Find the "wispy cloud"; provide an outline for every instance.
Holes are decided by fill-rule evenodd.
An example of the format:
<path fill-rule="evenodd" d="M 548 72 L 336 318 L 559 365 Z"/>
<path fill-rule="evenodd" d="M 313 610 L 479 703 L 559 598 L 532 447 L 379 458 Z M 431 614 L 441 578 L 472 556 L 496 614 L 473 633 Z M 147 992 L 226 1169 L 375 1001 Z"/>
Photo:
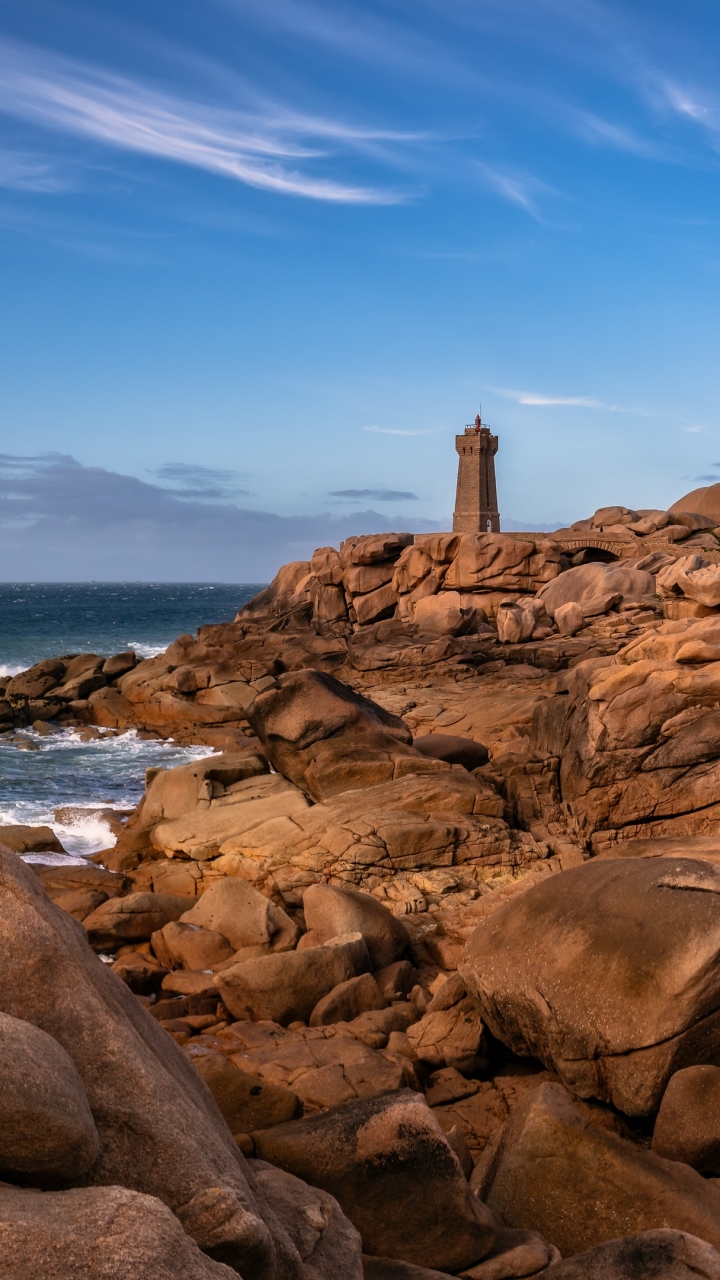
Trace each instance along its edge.
<path fill-rule="evenodd" d="M 41 193 L 54 193 L 67 190 L 71 185 L 66 177 L 62 176 L 55 166 L 45 159 L 30 154 L 3 150 L 0 154 L 0 188 Z"/>
<path fill-rule="evenodd" d="M 329 496 L 351 500 L 363 500 L 368 499 L 381 502 L 387 502 L 405 500 L 418 501 L 418 495 L 413 492 L 387 489 L 349 489 L 338 491 L 331 491 Z"/>
<path fill-rule="evenodd" d="M 686 433 L 695 434 L 700 434 L 706 432 L 707 429 L 705 425 L 699 424 L 685 427 L 684 429 Z"/>
<path fill-rule="evenodd" d="M 561 407 L 576 407 L 610 412 L 638 414 L 642 416 L 650 416 L 650 411 L 646 409 L 607 402 L 594 397 L 582 396 L 560 396 L 519 390 L 490 386 L 486 389 L 504 398 L 513 400 L 520 405 L 540 407 L 556 406 Z"/>
<path fill-rule="evenodd" d="M 394 204 L 406 198 L 399 191 L 351 184 L 308 172 L 311 163 L 328 158 L 328 146 L 357 152 L 372 142 L 409 142 L 414 135 L 390 130 L 378 130 L 308 115 L 284 106 L 255 99 L 252 107 L 243 110 L 219 108 L 185 97 L 162 93 L 136 80 L 7 40 L 0 42 L 0 111 L 33 123 L 99 143 L 200 168 L 275 193 L 349 204 Z"/>
<path fill-rule="evenodd" d="M 433 429 L 401 430 L 403 429 L 386 428 L 378 425 L 363 426 L 364 431 L 381 434 L 407 437 L 414 436 L 423 436 L 435 433 Z"/>
<path fill-rule="evenodd" d="M 484 181 L 489 188 L 508 201 L 519 206 L 534 218 L 539 219 L 540 215 L 537 203 L 539 196 L 557 196 L 559 193 L 546 183 L 530 174 L 509 170 L 502 170 L 478 161 L 478 168 Z"/>
<path fill-rule="evenodd" d="M 702 102 L 692 93 L 669 81 L 665 81 L 663 86 L 668 104 L 679 114 L 699 123 L 707 125 L 711 127 L 716 126 L 716 106 Z"/>

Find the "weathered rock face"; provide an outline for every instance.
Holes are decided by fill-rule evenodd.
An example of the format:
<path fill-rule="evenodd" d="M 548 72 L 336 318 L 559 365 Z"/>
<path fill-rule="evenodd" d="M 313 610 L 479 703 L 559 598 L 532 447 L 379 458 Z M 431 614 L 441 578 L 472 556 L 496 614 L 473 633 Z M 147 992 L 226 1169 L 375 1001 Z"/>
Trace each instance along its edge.
<path fill-rule="evenodd" d="M 169 921 L 179 919 L 187 909 L 187 902 L 182 896 L 159 893 L 134 893 L 125 897 L 109 899 L 86 917 L 83 922 L 92 946 L 99 951 L 111 951 L 126 942 L 148 939 L 152 933 L 163 928 Z"/>
<path fill-rule="evenodd" d="M 251 724 L 273 764 L 285 776 L 308 792 L 316 800 L 323 800 L 339 792 L 391 780 L 400 769 L 422 772 L 428 765 L 412 749 L 412 734 L 402 720 L 358 694 L 332 676 L 314 670 L 281 675 L 275 688 L 259 695 L 249 716 Z"/>
<path fill-rule="evenodd" d="M 599 849 L 619 835 L 622 839 L 714 834 L 718 827 L 720 808 L 717 801 L 720 772 L 720 736 L 716 705 L 720 690 L 720 631 L 717 618 L 668 622 L 636 638 L 613 659 L 590 658 L 559 678 L 560 694 L 537 711 L 529 746 L 538 755 L 560 757 L 560 790 L 583 836 Z"/>
<path fill-rule="evenodd" d="M 246 1134 L 255 1129 L 273 1125 L 294 1119 L 302 1111 L 299 1097 L 289 1089 L 266 1082 L 259 1082 L 258 1077 L 245 1072 L 223 1055 L 212 1052 L 198 1053 L 193 1059 L 194 1065 L 210 1090 L 232 1134 Z"/>
<path fill-rule="evenodd" d="M 706 1241 L 716 1249 L 720 1244 L 720 1192 L 688 1166 L 661 1158 L 597 1126 L 584 1117 L 561 1086 L 546 1083 L 528 1096 L 509 1119 L 486 1176 L 482 1193 L 498 1223 L 535 1230 L 558 1247 L 563 1256 L 578 1254 L 625 1234 L 656 1230 L 671 1222 L 675 1228 Z"/>
<path fill-rule="evenodd" d="M 681 1161 L 703 1172 L 717 1174 L 720 1170 L 720 1067 L 708 1064 L 691 1066 L 674 1073 L 664 1094 L 653 1132 L 653 1152 L 668 1159 Z"/>
<path fill-rule="evenodd" d="M 4 1013 L 30 1022 L 57 1041 L 72 1060 L 83 1083 L 102 1148 L 92 1170 L 93 1183 L 114 1184 L 161 1197 L 176 1213 L 187 1232 L 205 1249 L 258 1277 L 303 1277 L 302 1263 L 289 1238 L 251 1190 L 243 1160 L 208 1090 L 188 1060 L 127 989 L 90 951 L 82 927 L 48 900 L 32 871 L 13 854 L 0 852 L 0 1001 Z"/>
<path fill-rule="evenodd" d="M 342 1212 L 335 1197 L 315 1187 L 311 1187 L 291 1174 L 260 1160 L 254 1160 L 253 1165 L 254 1182 L 277 1218 L 285 1224 L 300 1254 L 309 1277 L 317 1276 L 329 1280 L 340 1276 L 345 1280 L 363 1280 L 360 1236 L 356 1229 Z"/>
<path fill-rule="evenodd" d="M 0 1076 L 2 1080 L 2 1099 L 0 1103 L 0 1174 L 4 1177 L 22 1176 L 42 1184 L 49 1180 L 54 1185 L 72 1183 L 89 1172 L 100 1153 L 100 1142 L 81 1079 L 70 1057 L 54 1038 L 30 1023 L 0 1013 Z"/>
<path fill-rule="evenodd" d="M 623 599 L 639 600 L 654 593 L 655 585 L 653 576 L 648 572 L 618 564 L 607 564 L 595 562 L 569 569 L 540 589 L 539 595 L 549 615 L 553 618 L 558 608 L 572 602 L 583 605 L 598 597 L 615 595 Z"/>
<path fill-rule="evenodd" d="M 543 1280 L 637 1280 L 641 1277 L 655 1277 L 664 1280 L 716 1280 L 720 1275 L 720 1254 L 710 1245 L 685 1231 L 657 1230 L 643 1232 L 601 1245 L 592 1250 L 557 1264 L 542 1273 Z"/>
<path fill-rule="evenodd" d="M 316 943 L 323 943 L 340 934 L 359 932 L 365 940 L 374 969 L 381 969 L 401 959 L 410 946 L 410 936 L 405 926 L 390 913 L 378 900 L 367 894 L 348 888 L 342 889 L 329 885 L 316 885 L 308 887 L 303 896 L 303 909 L 308 930 Z"/>
<path fill-rule="evenodd" d="M 217 984 L 225 1004 L 237 1018 L 274 1021 L 284 1025 L 298 1020 L 307 1022 L 318 1001 L 339 984 L 371 968 L 366 945 L 360 934 L 350 934 L 332 940 L 329 944 L 281 954 L 241 961 L 225 969 L 218 975 Z"/>
<path fill-rule="evenodd" d="M 590 862 L 567 871 L 559 881 L 539 885 L 498 911 L 472 935 L 459 970 L 492 1033 L 518 1053 L 539 1057 L 578 1095 L 608 1101 L 629 1115 L 647 1115 L 657 1109 L 669 1077 L 683 1065 L 713 1060 L 720 1049 L 720 872 L 709 864 L 681 859 L 629 859 L 611 862 Z"/>
<path fill-rule="evenodd" d="M 493 1229 L 484 1207 L 470 1192 L 455 1154 L 422 1098 L 406 1091 L 391 1096 L 352 1103 L 315 1118 L 293 1122 L 254 1135 L 259 1156 L 321 1188 L 331 1189 L 344 1211 L 361 1234 L 365 1251 L 455 1272 L 485 1257 L 493 1242 Z"/>
<path fill-rule="evenodd" d="M 211 1280 L 234 1280 L 238 1272 L 204 1255 L 167 1206 L 157 1198 L 115 1186 L 101 1186 L 58 1192 L 41 1192 L 2 1185 L 0 1189 L 0 1278 L 7 1280 L 97 1280 L 100 1276 L 120 1280 Z"/>
<path fill-rule="evenodd" d="M 282 909 L 258 892 L 244 880 L 232 876 L 209 887 L 198 902 L 180 918 L 184 923 L 215 931 L 226 937 L 235 950 L 251 946 L 261 947 L 269 952 L 291 951 L 297 943 L 299 931 L 297 926 Z"/>
<path fill-rule="evenodd" d="M 445 576 L 443 588 L 470 591 L 481 588 L 487 591 L 500 590 L 536 591 L 545 583 L 556 577 L 561 570 L 561 552 L 559 547 L 550 540 L 528 541 L 516 540 L 501 534 L 463 535 L 456 555 Z"/>

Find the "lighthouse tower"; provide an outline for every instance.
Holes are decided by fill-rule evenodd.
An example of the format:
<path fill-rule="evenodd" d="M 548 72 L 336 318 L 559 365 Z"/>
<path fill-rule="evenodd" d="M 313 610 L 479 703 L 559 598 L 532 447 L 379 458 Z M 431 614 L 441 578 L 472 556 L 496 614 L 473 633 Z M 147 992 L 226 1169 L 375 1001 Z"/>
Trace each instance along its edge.
<path fill-rule="evenodd" d="M 500 519 L 497 500 L 494 458 L 498 448 L 498 437 L 493 435 L 477 414 L 474 424 L 466 426 L 463 434 L 455 437 L 455 445 L 459 458 L 456 503 L 453 521 L 453 531 L 460 533 L 479 533 L 500 532 Z"/>

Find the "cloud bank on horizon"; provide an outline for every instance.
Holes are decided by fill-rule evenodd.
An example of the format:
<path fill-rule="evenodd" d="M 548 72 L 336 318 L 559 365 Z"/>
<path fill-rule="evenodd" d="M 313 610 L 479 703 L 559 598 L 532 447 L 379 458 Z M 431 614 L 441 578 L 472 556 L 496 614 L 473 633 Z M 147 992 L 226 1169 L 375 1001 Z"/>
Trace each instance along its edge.
<path fill-rule="evenodd" d="M 84 0 L 6 0 L 0 20 L 0 236 L 3 399 L 0 448 L 47 460 L 26 475 L 38 519 L 16 493 L 6 513 L 17 563 L 37 565 L 41 546 L 61 577 L 74 575 L 81 526 L 98 544 L 81 554 L 141 565 L 142 521 L 148 558 L 171 569 L 174 554 L 158 533 L 184 514 L 183 548 L 198 538 L 193 578 L 221 535 L 248 549 L 243 576 L 266 576 L 293 545 L 327 542 L 335 522 L 446 526 L 454 495 L 453 435 L 481 409 L 499 436 L 500 511 L 541 530 L 609 503 L 665 507 L 683 491 L 688 475 L 709 475 L 718 432 L 717 279 L 719 269 L 720 12 L 671 3 L 651 10 L 645 0 L 494 0 L 441 6 L 431 0 L 208 0 L 203 7 L 121 0 L 105 8 Z M 134 515 L 109 522 L 122 493 Z M 52 473 L 57 510 L 42 486 Z M 63 499 L 77 524 L 61 524 Z"/>
<path fill-rule="evenodd" d="M 240 507 L 215 485 L 187 487 L 188 469 L 171 463 L 158 470 L 178 487 L 167 487 L 96 467 L 84 467 L 73 457 L 56 453 L 38 457 L 0 454 L 0 555 L 3 565 L 1 580 L 69 581 L 106 580 L 259 582 L 270 580 L 283 562 L 309 558 L 317 546 L 336 545 L 349 535 L 400 529 L 412 532 L 441 530 L 442 524 L 431 520 L 396 518 L 367 509 L 344 515 L 328 513 L 291 517 Z"/>

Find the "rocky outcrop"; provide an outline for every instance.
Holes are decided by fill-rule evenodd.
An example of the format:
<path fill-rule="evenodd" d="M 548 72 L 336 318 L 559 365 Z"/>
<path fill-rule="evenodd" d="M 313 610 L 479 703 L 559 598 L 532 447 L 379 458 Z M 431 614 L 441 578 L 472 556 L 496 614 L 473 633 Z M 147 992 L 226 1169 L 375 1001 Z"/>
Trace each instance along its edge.
<path fill-rule="evenodd" d="M 630 1116 L 653 1114 L 674 1071 L 692 1063 L 713 1061 L 720 1048 L 720 980 L 717 975 L 720 950 L 720 872 L 709 864 L 683 859 L 657 858 L 587 863 L 566 872 L 559 882 L 541 884 L 495 913 L 471 938 L 459 969 L 468 990 L 476 998 L 491 1032 L 518 1053 L 538 1057 L 578 1095 L 607 1101 Z"/>
<path fill-rule="evenodd" d="M 254 1135 L 257 1151 L 265 1159 L 334 1194 L 348 1217 L 360 1231 L 366 1251 L 455 1272 L 476 1262 L 488 1253 L 493 1243 L 493 1224 L 483 1205 L 471 1195 L 458 1160 L 424 1100 L 407 1091 L 388 1097 L 351 1103 L 316 1118 L 293 1122 Z"/>
<path fill-rule="evenodd" d="M 252 1185 L 252 1177 L 209 1092 L 192 1065 L 121 981 L 96 959 L 87 944 L 83 927 L 50 902 L 30 869 L 12 853 L 0 851 L 0 999 L 4 1013 L 22 1022 L 31 1022 L 70 1058 L 84 1090 L 99 1138 L 99 1154 L 85 1180 L 97 1186 L 110 1184 L 159 1198 L 172 1209 L 187 1234 L 212 1255 L 259 1277 L 309 1280 L 295 1245 Z"/>
<path fill-rule="evenodd" d="M 233 1280 L 238 1272 L 203 1253 L 162 1200 L 118 1186 L 101 1186 L 47 1193 L 2 1185 L 0 1189 L 0 1278 L 10 1280 L 98 1280 L 99 1276 L 120 1280 L 200 1280 Z"/>
<path fill-rule="evenodd" d="M 665 1160 L 620 1137 L 585 1116 L 559 1084 L 545 1084 L 529 1095 L 510 1118 L 484 1178 L 483 1193 L 495 1218 L 502 1224 L 534 1230 L 555 1244 L 563 1256 L 579 1254 L 620 1236 L 662 1229 L 670 1222 L 674 1228 L 707 1242 L 716 1250 L 720 1244 L 719 1214 L 720 1191 L 687 1165 Z"/>

